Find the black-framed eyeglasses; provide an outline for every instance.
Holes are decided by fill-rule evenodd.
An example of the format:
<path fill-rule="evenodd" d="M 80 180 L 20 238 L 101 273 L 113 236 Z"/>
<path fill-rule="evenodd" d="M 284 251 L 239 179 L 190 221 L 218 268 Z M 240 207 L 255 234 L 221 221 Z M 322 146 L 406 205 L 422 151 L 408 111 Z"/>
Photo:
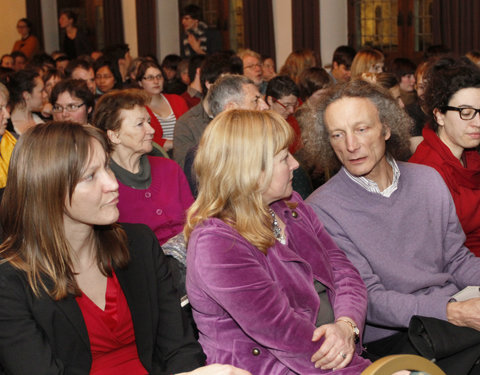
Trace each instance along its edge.
<path fill-rule="evenodd" d="M 84 103 L 77 104 L 71 103 L 65 106 L 57 105 L 57 104 L 53 106 L 52 111 L 54 113 L 61 113 L 65 110 L 68 112 L 74 112 L 84 105 L 86 104 Z"/>
<path fill-rule="evenodd" d="M 480 113 L 480 109 L 478 109 L 470 107 L 461 107 L 445 106 L 444 108 L 443 106 L 443 111 L 456 111 L 460 114 L 459 115 L 462 120 L 471 120 L 475 117 L 477 113 Z"/>
<path fill-rule="evenodd" d="M 294 103 L 296 104 L 285 104 L 281 103 L 278 99 L 272 97 L 273 101 L 274 102 L 280 105 L 284 110 L 288 110 L 288 108 L 292 108 L 295 111 L 298 106 L 298 100 Z"/>

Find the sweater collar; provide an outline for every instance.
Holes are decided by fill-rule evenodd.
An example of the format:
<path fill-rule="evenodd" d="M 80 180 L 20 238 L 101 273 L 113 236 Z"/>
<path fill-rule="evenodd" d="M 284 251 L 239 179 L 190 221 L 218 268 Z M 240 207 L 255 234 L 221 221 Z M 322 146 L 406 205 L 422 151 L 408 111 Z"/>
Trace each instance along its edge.
<path fill-rule="evenodd" d="M 389 164 L 392 168 L 393 174 L 392 184 L 382 191 L 381 192 L 376 182 L 361 176 L 357 177 L 348 172 L 348 171 L 344 166 L 342 168 L 348 177 L 353 181 L 369 192 L 376 193 L 388 198 L 396 191 L 398 187 L 398 183 L 400 176 L 400 171 L 396 162 L 394 159 L 387 155 L 386 159 Z"/>
<path fill-rule="evenodd" d="M 131 187 L 135 189 L 146 189 L 150 186 L 152 178 L 151 177 L 151 170 L 149 161 L 147 155 L 143 154 L 140 159 L 140 163 L 139 172 L 135 174 L 128 171 L 120 166 L 111 158 L 110 161 L 110 166 L 114 173 L 117 179 L 123 184 L 127 186 Z"/>

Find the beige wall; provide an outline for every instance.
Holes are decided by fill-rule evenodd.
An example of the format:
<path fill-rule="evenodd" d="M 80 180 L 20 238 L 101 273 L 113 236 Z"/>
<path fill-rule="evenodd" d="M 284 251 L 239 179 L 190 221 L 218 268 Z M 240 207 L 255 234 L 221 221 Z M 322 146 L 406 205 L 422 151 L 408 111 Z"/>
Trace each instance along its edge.
<path fill-rule="evenodd" d="M 293 41 L 292 36 L 292 14 L 291 9 L 292 0 L 273 0 L 273 8 L 274 28 L 277 70 L 278 72 L 284 63 L 287 57 L 292 51 L 292 45 Z"/>
<path fill-rule="evenodd" d="M 44 35 L 44 48 L 47 53 L 51 53 L 56 50 L 59 50 L 59 42 L 57 10 L 57 0 L 42 0 L 42 20 Z"/>
<path fill-rule="evenodd" d="M 137 29 L 136 14 L 135 0 L 122 0 L 122 10 L 123 14 L 124 34 L 125 42 L 129 45 L 131 57 L 138 57 Z"/>
<path fill-rule="evenodd" d="M 25 1 L 13 0 L 0 0 L 0 12 L 1 16 L 0 29 L 0 55 L 11 52 L 14 42 L 20 38 L 18 32 L 17 34 L 16 25 L 17 21 L 21 18 L 26 17 L 26 6 Z"/>
<path fill-rule="evenodd" d="M 178 5 L 176 0 L 157 0 L 157 18 L 158 22 L 157 39 L 157 54 L 160 62 L 167 54 L 180 54 L 179 20 Z"/>
<path fill-rule="evenodd" d="M 341 45 L 346 45 L 348 42 L 348 15 L 347 0 L 320 0 L 320 30 L 321 56 L 323 65 L 327 65 L 331 63 L 334 50 Z"/>

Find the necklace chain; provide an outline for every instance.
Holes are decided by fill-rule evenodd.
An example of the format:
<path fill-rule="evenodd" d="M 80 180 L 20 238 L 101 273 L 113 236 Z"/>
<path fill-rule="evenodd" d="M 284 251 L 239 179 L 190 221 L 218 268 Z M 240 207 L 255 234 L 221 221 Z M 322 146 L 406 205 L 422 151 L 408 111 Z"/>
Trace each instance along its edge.
<path fill-rule="evenodd" d="M 276 239 L 277 240 L 284 245 L 286 244 L 286 239 L 284 234 L 282 234 L 282 231 L 278 224 L 278 222 L 274 211 L 270 208 L 269 209 L 270 214 L 272 217 L 272 221 L 273 219 L 272 226 L 272 230 L 274 235 Z"/>

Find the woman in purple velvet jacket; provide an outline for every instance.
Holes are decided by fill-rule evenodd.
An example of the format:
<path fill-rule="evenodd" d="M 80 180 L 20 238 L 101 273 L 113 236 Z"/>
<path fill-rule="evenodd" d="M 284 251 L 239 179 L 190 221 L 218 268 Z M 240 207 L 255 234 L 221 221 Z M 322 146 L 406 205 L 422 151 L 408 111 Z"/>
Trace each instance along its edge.
<path fill-rule="evenodd" d="M 294 137 L 291 127 L 279 115 L 272 112 L 234 110 L 219 114 L 207 128 L 202 138 L 194 165 L 199 184 L 199 196 L 189 211 L 185 232 L 189 240 L 187 256 L 187 289 L 207 361 L 232 364 L 244 368 L 256 375 L 279 374 L 319 374 L 334 371 L 339 374 L 358 374 L 370 363 L 359 356 L 361 350 L 359 335 L 363 328 L 366 311 L 366 289 L 357 271 L 327 233 L 313 212 L 292 189 L 292 173 L 299 165 L 287 150 Z"/>

